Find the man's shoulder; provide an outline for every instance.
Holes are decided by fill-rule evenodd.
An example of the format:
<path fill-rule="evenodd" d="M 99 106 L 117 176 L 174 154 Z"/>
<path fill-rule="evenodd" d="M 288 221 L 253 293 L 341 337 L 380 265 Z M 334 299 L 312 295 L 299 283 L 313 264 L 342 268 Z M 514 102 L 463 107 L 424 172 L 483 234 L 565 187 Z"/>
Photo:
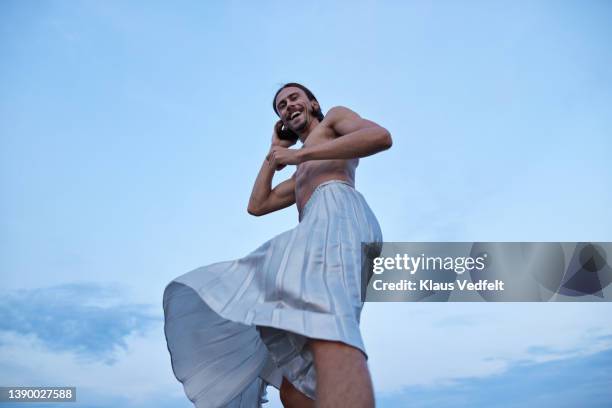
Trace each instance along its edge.
<path fill-rule="evenodd" d="M 338 105 L 333 107 L 329 109 L 323 120 L 322 124 L 327 127 L 334 128 L 335 125 L 342 121 L 354 119 L 360 119 L 360 117 L 357 113 L 345 106 Z"/>
<path fill-rule="evenodd" d="M 325 116 L 325 119 L 329 118 L 330 119 L 340 119 L 346 117 L 346 116 L 355 115 L 356 113 L 347 107 L 339 105 L 333 107 L 329 110 Z"/>

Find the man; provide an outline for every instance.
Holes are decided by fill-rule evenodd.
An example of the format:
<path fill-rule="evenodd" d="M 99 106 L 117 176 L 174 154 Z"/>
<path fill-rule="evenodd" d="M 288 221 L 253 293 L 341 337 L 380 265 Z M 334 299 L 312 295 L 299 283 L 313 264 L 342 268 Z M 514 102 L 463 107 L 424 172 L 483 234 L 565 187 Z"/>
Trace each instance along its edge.
<path fill-rule="evenodd" d="M 279 139 L 277 123 L 274 129 L 271 149 L 257 177 L 249 204 L 249 214 L 261 215 L 284 208 L 296 202 L 300 214 L 304 204 L 310 197 L 315 187 L 328 180 L 341 179 L 354 184 L 357 159 L 390 148 L 392 143 L 389 132 L 375 123 L 364 119 L 346 107 L 333 107 L 321 122 L 315 113 L 321 110 L 318 101 L 308 89 L 296 83 L 290 83 L 280 89 L 274 99 L 274 108 L 284 126 L 297 135 L 303 146 L 300 150 L 287 149 L 297 141 Z M 310 339 L 309 345 L 314 352 L 316 368 L 319 374 L 317 385 L 317 399 L 319 406 L 342 407 L 373 406 L 372 388 L 364 356 L 356 349 L 341 343 Z M 271 183 L 275 170 L 286 165 L 299 165 L 298 169 L 290 179 L 271 189 Z M 283 401 L 290 399 L 301 400 L 305 407 L 309 402 L 284 378 L 280 394 Z"/>
<path fill-rule="evenodd" d="M 382 242 L 382 234 L 376 218 L 360 193 L 354 188 L 355 172 L 359 159 L 392 147 L 389 131 L 345 107 L 333 107 L 324 117 L 317 99 L 307 88 L 297 83 L 289 83 L 279 89 L 273 100 L 273 108 L 280 118 L 274 127 L 271 147 L 257 175 L 247 209 L 250 214 L 260 216 L 296 204 L 300 221 L 297 227 L 275 237 L 244 258 L 202 267 L 174 279 L 164 291 L 165 331 L 175 376 L 183 383 L 187 396 L 199 407 L 256 407 L 262 401 L 267 383 L 278 387 L 284 407 L 315 407 L 333 407 L 370 408 L 374 406 L 373 389 L 367 365 L 367 356 L 359 330 L 361 308 L 361 242 Z M 296 170 L 289 179 L 272 188 L 273 174 L 288 165 L 296 165 Z M 302 142 L 302 149 L 290 149 L 298 140 Z"/>

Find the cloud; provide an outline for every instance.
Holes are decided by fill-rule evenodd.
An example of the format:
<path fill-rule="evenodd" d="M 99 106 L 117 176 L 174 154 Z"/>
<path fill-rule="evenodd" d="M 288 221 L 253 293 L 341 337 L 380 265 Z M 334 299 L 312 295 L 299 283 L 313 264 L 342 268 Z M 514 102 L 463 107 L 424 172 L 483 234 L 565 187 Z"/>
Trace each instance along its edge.
<path fill-rule="evenodd" d="M 38 386 L 77 386 L 77 404 L 89 407 L 192 407 L 183 392 L 182 387 L 173 376 L 164 336 L 161 303 L 157 314 L 150 312 L 152 306 L 129 303 L 124 295 L 125 290 L 117 285 L 102 285 L 77 283 L 60 285 L 54 287 L 2 292 L 0 296 L 0 313 L 3 317 L 0 328 L 0 384 Z"/>
<path fill-rule="evenodd" d="M 608 407 L 612 398 L 612 349 L 588 356 L 554 361 L 538 364 L 522 364 L 513 367 L 505 373 L 484 378 L 476 378 L 464 379 L 453 384 L 436 386 L 417 386 L 409 387 L 397 393 L 378 398 L 377 403 L 382 408 L 388 407 L 397 408 L 405 407 L 420 408 L 471 407 L 510 408 L 546 407 L 567 408 L 586 406 L 593 408 L 601 408 Z"/>
<path fill-rule="evenodd" d="M 398 392 L 409 386 L 434 386 L 438 387 L 468 378 L 483 378 L 502 374 L 518 364 L 536 364 L 590 355 L 612 347 L 612 328 L 608 322 L 612 307 L 609 303 L 369 303 L 364 308 L 362 319 L 362 331 L 369 357 L 368 363 L 372 373 L 375 389 L 381 394 Z"/>
<path fill-rule="evenodd" d="M 517 381 L 514 373 L 586 359 L 612 347 L 612 328 L 607 321 L 612 307 L 609 303 L 426 303 L 367 303 L 362 318 L 362 327 L 378 401 L 400 401 L 393 408 L 417 397 L 426 401 L 435 394 L 448 399 L 439 400 L 452 406 L 452 398 L 462 398 L 469 394 L 460 393 L 470 384 L 490 384 Z M 121 286 L 84 284 L 70 284 L 46 288 L 5 292 L 0 295 L 0 311 L 4 319 L 0 332 L 0 384 L 77 386 L 78 404 L 90 407 L 138 407 L 191 406 L 173 375 L 164 336 L 160 304 L 159 315 L 148 311 L 152 306 L 134 304 L 127 301 Z M 270 408 L 280 406 L 277 392 L 270 388 Z M 563 385 L 557 391 L 564 392 Z"/>
<path fill-rule="evenodd" d="M 89 283 L 74 283 L 45 288 L 26 289 L 0 293 L 0 332 L 9 332 L 25 336 L 34 335 L 49 351 L 71 351 L 83 359 L 104 360 L 108 365 L 115 361 L 113 357 L 116 348 L 127 349 L 126 337 L 133 333 L 142 334 L 154 324 L 159 322 L 161 317 L 150 312 L 150 306 L 137 304 L 117 303 L 122 297 L 122 291 L 116 286 L 109 285 L 105 286 Z"/>
<path fill-rule="evenodd" d="M 99 285 L 90 283 L 73 283 L 44 288 L 0 292 L 0 313 L 4 320 L 0 329 L 0 384 L 28 386 L 76 386 L 78 403 L 69 405 L 89 407 L 162 408 L 192 408 L 193 404 L 186 398 L 182 386 L 174 377 L 165 340 L 161 302 L 157 305 L 144 305 L 131 303 L 126 295 L 127 288 L 116 284 Z M 157 307 L 157 314 L 149 310 Z M 58 404 L 49 404 L 53 408 Z"/>
<path fill-rule="evenodd" d="M 8 385 L 47 386 L 75 386 L 77 390 L 77 406 L 96 407 L 147 407 L 170 406 L 192 408 L 192 404 L 186 398 L 180 385 L 173 376 L 170 364 L 170 359 L 164 342 L 163 327 L 159 324 L 151 327 L 144 335 L 133 333 L 124 338 L 126 347 L 116 348 L 114 355 L 114 362 L 110 364 L 103 360 L 83 359 L 73 350 L 58 351 L 47 348 L 45 343 L 33 334 L 23 335 L 12 332 L 0 332 L 0 383 Z"/>
<path fill-rule="evenodd" d="M 130 303 L 125 294 L 128 289 L 118 285 L 99 285 L 87 283 L 72 283 L 46 288 L 0 292 L 0 384 L 27 386 L 73 386 L 77 388 L 77 403 L 70 405 L 92 407 L 110 407 L 118 406 L 127 408 L 164 407 L 189 408 L 194 406 L 185 396 L 182 386 L 174 377 L 164 335 L 161 300 L 159 305 L 145 305 Z M 155 307 L 159 310 L 157 314 L 149 311 Z"/>

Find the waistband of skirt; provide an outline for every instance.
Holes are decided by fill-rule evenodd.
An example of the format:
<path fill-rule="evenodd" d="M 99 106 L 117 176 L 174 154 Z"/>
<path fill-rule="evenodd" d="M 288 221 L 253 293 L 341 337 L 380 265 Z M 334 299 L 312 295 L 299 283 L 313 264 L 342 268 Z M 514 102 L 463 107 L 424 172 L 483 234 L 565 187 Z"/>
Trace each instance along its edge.
<path fill-rule="evenodd" d="M 339 179 L 331 179 L 333 180 L 328 180 L 320 184 L 314 189 L 305 205 L 304 206 L 300 214 L 300 222 L 303 217 L 307 211 L 307 210 L 312 203 L 316 192 L 326 185 L 338 183 L 344 184 L 348 186 L 352 189 L 356 188 L 349 182 L 345 180 Z"/>
<path fill-rule="evenodd" d="M 318 185 L 313 191 L 313 192 L 324 186 L 328 184 L 335 183 L 342 183 L 347 185 L 351 187 L 351 188 L 355 188 L 354 187 L 352 184 L 345 180 L 339 179 L 333 179 L 324 182 Z"/>

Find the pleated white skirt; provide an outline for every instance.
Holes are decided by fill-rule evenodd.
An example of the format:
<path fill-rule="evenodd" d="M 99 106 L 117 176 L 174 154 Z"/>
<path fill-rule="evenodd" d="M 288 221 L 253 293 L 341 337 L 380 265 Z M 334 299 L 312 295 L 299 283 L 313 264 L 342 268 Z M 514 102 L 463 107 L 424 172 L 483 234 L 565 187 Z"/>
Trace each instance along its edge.
<path fill-rule="evenodd" d="M 361 194 L 345 181 L 330 180 L 317 187 L 303 209 L 300 223 L 296 227 L 273 238 L 243 258 L 200 267 L 174 279 L 165 288 L 163 302 L 165 321 L 164 329 L 174 375 L 183 385 L 187 397 L 199 408 L 235 407 L 258 408 L 265 400 L 265 389 L 269 383 L 279 389 L 283 376 L 308 397 L 315 399 L 316 381 L 312 352 L 305 345 L 308 338 L 339 341 L 360 349 L 367 356 L 359 328 L 361 309 L 361 242 L 382 242 L 382 235 L 378 221 Z"/>

